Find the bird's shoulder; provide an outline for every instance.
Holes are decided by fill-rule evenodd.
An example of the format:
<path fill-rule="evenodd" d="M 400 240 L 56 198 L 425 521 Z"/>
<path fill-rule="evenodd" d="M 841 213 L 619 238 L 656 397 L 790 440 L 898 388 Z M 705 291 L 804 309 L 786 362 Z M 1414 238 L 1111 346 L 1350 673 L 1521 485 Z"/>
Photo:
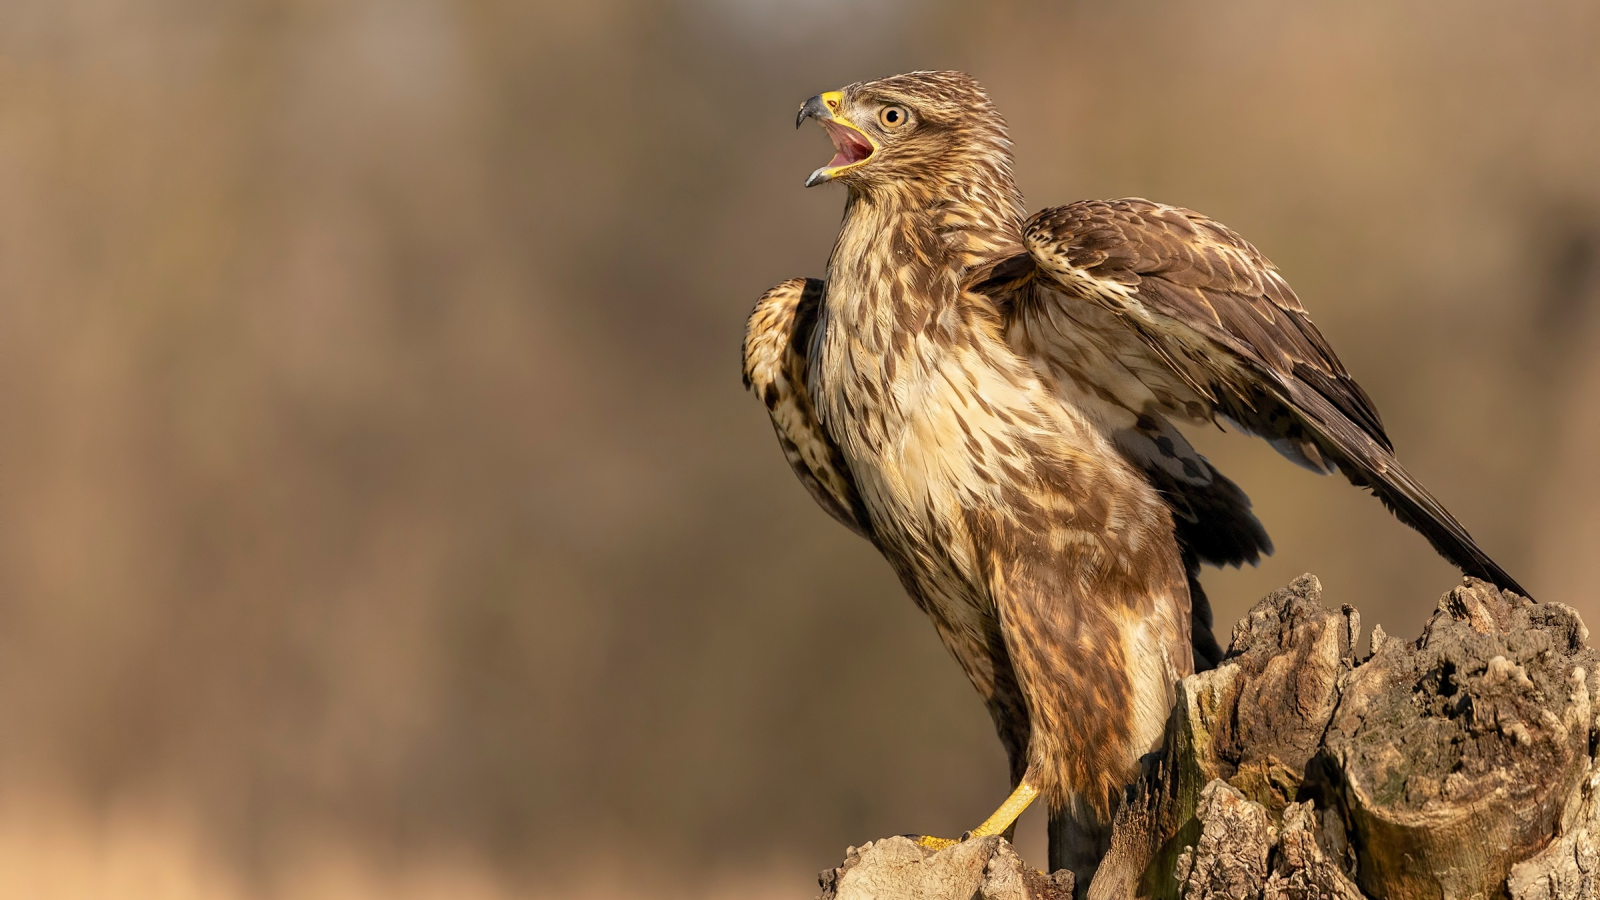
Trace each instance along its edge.
<path fill-rule="evenodd" d="M 1175 286 L 1251 297 L 1283 310 L 1304 313 L 1302 303 L 1275 266 L 1258 248 L 1228 227 L 1196 211 L 1139 198 L 1085 200 L 1040 210 L 1028 218 L 1024 226 L 1024 243 L 1035 260 L 1057 271 L 1072 272 L 1081 279 L 1137 289 L 1148 278 L 1159 278 Z"/>

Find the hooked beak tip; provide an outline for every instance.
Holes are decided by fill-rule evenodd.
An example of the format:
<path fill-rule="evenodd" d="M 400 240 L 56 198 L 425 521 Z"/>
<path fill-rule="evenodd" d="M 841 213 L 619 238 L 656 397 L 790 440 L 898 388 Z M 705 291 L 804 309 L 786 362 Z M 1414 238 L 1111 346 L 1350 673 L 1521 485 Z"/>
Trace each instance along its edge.
<path fill-rule="evenodd" d="M 831 118 L 832 114 L 821 94 L 807 100 L 800 109 L 796 118 L 796 127 L 799 128 L 807 118 Z"/>

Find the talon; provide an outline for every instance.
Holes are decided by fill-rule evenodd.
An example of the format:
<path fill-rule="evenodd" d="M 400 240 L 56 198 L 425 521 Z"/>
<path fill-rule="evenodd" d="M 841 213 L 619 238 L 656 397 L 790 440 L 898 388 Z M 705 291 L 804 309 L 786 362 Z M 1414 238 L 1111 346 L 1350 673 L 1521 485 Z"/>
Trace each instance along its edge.
<path fill-rule="evenodd" d="M 1023 781 L 994 814 L 976 828 L 965 832 L 956 840 L 923 835 L 908 835 L 918 846 L 939 851 L 974 838 L 1003 834 L 1038 795 L 1038 789 Z"/>

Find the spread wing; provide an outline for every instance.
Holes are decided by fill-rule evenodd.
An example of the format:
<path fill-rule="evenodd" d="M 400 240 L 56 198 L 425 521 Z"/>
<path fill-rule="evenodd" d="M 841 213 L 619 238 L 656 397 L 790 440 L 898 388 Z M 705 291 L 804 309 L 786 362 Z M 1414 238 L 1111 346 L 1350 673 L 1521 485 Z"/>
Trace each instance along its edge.
<path fill-rule="evenodd" d="M 858 491 L 839 450 L 818 423 L 806 384 L 807 354 L 825 284 L 817 279 L 795 278 L 775 286 L 759 299 L 748 321 L 744 346 L 744 384 L 764 401 L 783 451 L 796 475 L 823 509 L 857 534 L 874 541 L 870 523 Z"/>
<path fill-rule="evenodd" d="M 1400 519 L 1425 536 L 1435 549 L 1465 572 L 1525 595 L 1526 591 L 1477 546 L 1463 526 L 1398 463 L 1373 402 L 1347 372 L 1274 265 L 1234 232 L 1192 211 L 1136 199 L 1081 202 L 1040 211 L 1024 227 L 1029 257 L 1001 263 L 994 278 L 1010 278 L 1016 298 L 1009 313 L 1036 344 L 1071 343 L 1073 323 L 1107 314 L 1135 337 L 1137 350 L 1121 349 L 1126 366 L 1161 412 L 1192 422 L 1220 418 L 1270 441 L 1285 456 L 1318 472 L 1341 471 L 1351 482 L 1369 489 Z M 1112 384 L 1106 390 L 1127 393 L 1128 386 Z"/>

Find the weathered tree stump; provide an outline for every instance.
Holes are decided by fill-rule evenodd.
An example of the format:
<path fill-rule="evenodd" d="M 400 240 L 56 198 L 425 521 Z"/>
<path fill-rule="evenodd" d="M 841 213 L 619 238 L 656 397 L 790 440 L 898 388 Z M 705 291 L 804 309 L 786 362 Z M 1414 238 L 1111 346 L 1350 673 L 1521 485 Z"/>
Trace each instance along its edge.
<path fill-rule="evenodd" d="M 1073 876 L 1065 870 L 1048 876 L 1027 865 L 1004 838 L 993 836 L 966 841 L 937 852 L 921 846 L 907 836 L 895 836 L 848 850 L 844 864 L 819 876 L 825 900 L 1073 900 Z"/>
<path fill-rule="evenodd" d="M 1371 654 L 1358 660 L 1359 614 L 1351 607 L 1326 609 L 1315 577 L 1304 576 L 1258 603 L 1235 628 L 1226 658 L 1217 669 L 1182 679 L 1160 754 L 1153 754 L 1117 816 L 1113 845 L 1087 894 L 1095 899 L 1140 896 L 1186 900 L 1358 900 L 1364 896 L 1386 900 L 1562 900 L 1600 897 L 1600 770 L 1593 699 L 1600 688 L 1600 655 L 1586 646 L 1587 631 L 1574 610 L 1557 603 L 1537 603 L 1471 578 L 1443 597 L 1420 638 L 1408 644 L 1374 629 Z M 823 900 L 902 897 L 1054 900 L 1074 896 L 1070 874 L 1038 874 L 999 837 L 970 841 L 935 853 L 901 837 L 851 850 L 844 866 L 822 874 Z"/>

